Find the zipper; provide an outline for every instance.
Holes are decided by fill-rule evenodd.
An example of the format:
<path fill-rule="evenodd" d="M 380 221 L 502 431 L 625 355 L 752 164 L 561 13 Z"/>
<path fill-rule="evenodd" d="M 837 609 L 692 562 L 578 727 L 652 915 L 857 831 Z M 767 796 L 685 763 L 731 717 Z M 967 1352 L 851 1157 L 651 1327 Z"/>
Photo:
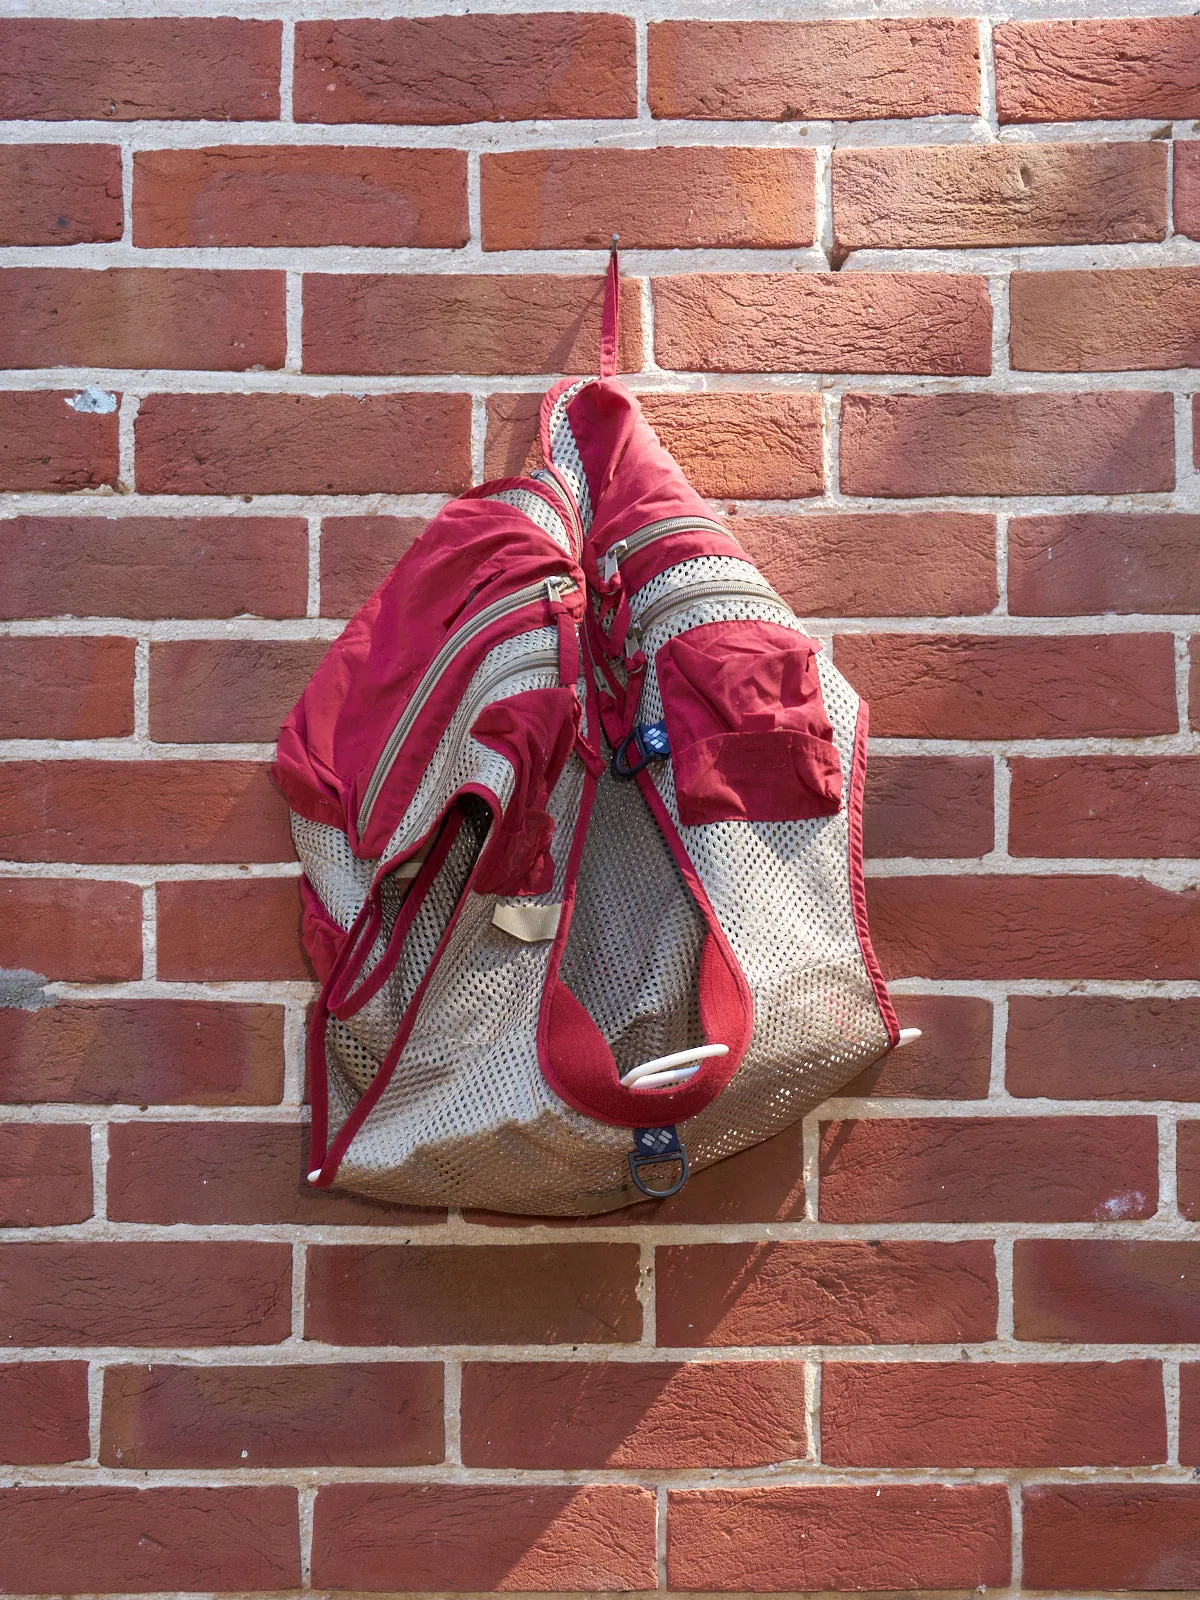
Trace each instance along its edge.
<path fill-rule="evenodd" d="M 574 556 L 578 559 L 584 543 L 584 531 L 577 506 L 554 472 L 544 466 L 540 468 L 535 468 L 529 476 L 552 491 L 561 508 L 561 514 L 565 515 L 569 535 L 573 533 L 575 537 Z"/>
<path fill-rule="evenodd" d="M 652 601 L 642 614 L 631 621 L 626 641 L 626 654 L 631 655 L 641 648 L 643 639 L 653 624 L 671 611 L 685 609 L 696 601 L 704 599 L 747 598 L 784 610 L 793 621 L 794 614 L 786 601 L 772 590 L 748 582 L 714 579 L 691 584 L 685 589 L 676 589 Z"/>
<path fill-rule="evenodd" d="M 543 594 L 551 605 L 578 587 L 568 575 L 560 574 L 539 580 L 493 602 L 463 624 L 446 639 L 427 669 L 392 730 L 378 759 L 358 810 L 357 827 L 360 839 L 368 824 L 373 807 L 409 733 L 440 679 L 456 655 L 494 622 L 534 601 Z"/>
<path fill-rule="evenodd" d="M 683 531 L 715 532 L 728 538 L 736 545 L 737 539 L 726 527 L 716 521 L 694 516 L 678 516 L 652 522 L 609 547 L 604 556 L 603 579 L 607 584 L 616 576 L 621 560 L 660 537 Z"/>

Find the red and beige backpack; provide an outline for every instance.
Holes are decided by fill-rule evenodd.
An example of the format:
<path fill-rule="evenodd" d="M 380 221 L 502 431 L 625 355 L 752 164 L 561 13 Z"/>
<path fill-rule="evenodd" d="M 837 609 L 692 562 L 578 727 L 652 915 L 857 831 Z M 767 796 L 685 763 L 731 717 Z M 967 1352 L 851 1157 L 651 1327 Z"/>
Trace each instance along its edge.
<path fill-rule="evenodd" d="M 860 861 L 867 709 L 663 448 L 615 371 L 617 281 L 614 255 L 606 296 L 601 376 L 559 382 L 542 401 L 536 464 L 523 476 L 488 482 L 445 505 L 333 646 L 282 729 L 274 774 L 288 801 L 303 873 L 304 939 L 321 983 L 308 1035 L 313 1138 L 309 1180 L 407 1204 L 469 1206 L 529 1214 L 592 1214 L 679 1189 L 689 1174 L 781 1131 L 901 1040 L 868 937 Z"/>

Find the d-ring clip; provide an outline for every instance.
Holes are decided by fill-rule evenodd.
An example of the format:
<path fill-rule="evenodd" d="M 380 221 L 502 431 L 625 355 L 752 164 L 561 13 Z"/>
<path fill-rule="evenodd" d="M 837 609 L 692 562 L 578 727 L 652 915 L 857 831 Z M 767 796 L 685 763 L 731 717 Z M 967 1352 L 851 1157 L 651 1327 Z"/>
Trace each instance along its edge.
<path fill-rule="evenodd" d="M 689 1165 L 687 1155 L 674 1126 L 655 1128 L 635 1128 L 634 1133 L 635 1147 L 627 1156 L 633 1184 L 647 1197 L 655 1199 L 668 1198 L 680 1192 L 689 1178 Z M 640 1168 L 659 1164 L 668 1161 L 677 1161 L 680 1166 L 680 1176 L 672 1186 L 660 1189 L 651 1187 L 641 1176 Z"/>

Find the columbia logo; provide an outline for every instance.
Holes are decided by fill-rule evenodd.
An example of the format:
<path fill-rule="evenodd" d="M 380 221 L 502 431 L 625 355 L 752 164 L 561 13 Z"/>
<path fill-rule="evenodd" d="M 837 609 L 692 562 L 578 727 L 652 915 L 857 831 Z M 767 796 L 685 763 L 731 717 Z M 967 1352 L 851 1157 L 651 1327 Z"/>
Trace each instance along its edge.
<path fill-rule="evenodd" d="M 677 1147 L 677 1138 L 674 1127 L 670 1128 L 637 1129 L 637 1144 L 640 1152 L 647 1155 L 658 1155 L 663 1154 Z"/>

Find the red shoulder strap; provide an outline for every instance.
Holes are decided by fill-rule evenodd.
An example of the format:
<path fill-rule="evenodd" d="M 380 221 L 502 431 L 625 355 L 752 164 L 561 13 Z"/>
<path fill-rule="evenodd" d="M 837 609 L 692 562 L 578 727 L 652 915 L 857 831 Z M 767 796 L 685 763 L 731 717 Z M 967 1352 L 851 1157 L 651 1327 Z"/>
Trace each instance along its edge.
<path fill-rule="evenodd" d="M 606 283 L 602 322 L 599 372 L 602 379 L 615 376 L 617 368 L 617 354 L 619 334 L 619 270 L 617 245 L 618 235 L 613 234 Z"/>

